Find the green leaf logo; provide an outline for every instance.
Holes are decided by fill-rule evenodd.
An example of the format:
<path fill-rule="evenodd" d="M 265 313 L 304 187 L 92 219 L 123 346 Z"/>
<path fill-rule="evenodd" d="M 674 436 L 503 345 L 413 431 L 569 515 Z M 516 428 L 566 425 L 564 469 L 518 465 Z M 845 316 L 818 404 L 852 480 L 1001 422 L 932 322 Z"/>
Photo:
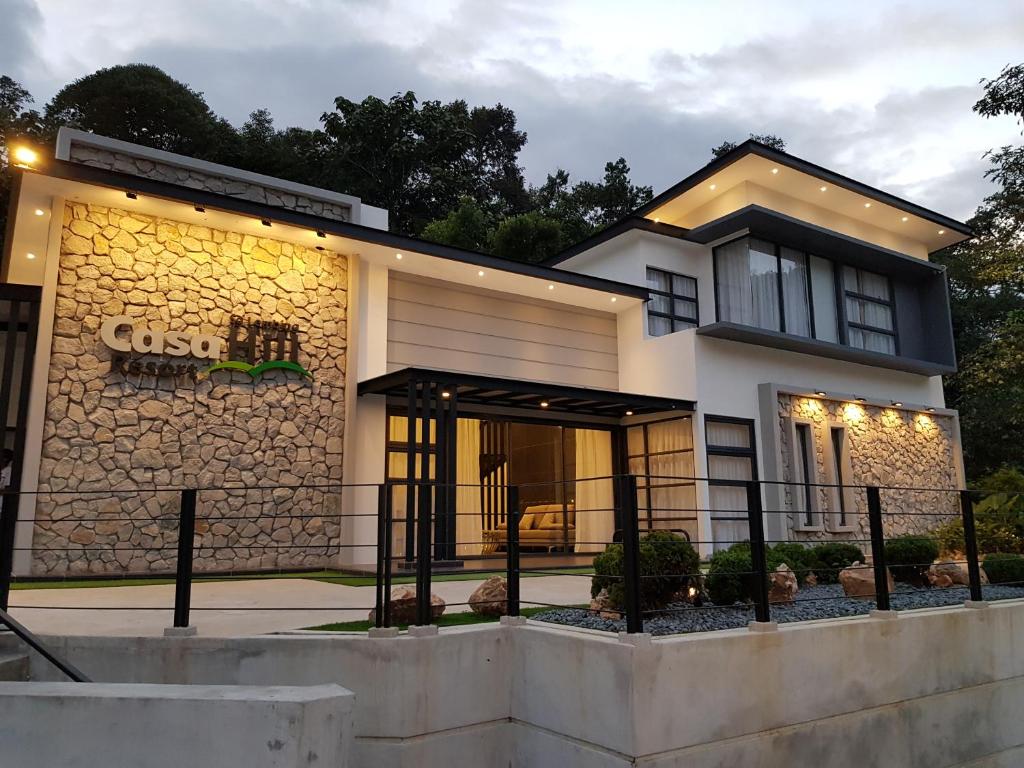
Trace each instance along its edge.
<path fill-rule="evenodd" d="M 265 372 L 275 370 L 284 370 L 293 372 L 311 380 L 313 378 L 310 372 L 302 366 L 295 362 L 279 360 L 267 361 L 255 366 L 245 362 L 228 360 L 230 361 L 219 362 L 200 372 L 208 375 L 219 370 L 234 370 L 247 373 L 254 380 L 261 378 Z"/>

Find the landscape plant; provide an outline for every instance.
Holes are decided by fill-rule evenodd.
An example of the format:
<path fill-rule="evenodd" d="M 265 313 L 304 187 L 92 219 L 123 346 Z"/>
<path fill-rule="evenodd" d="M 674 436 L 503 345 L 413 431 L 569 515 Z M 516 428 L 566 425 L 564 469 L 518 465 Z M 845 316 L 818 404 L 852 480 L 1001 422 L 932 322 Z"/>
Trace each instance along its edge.
<path fill-rule="evenodd" d="M 687 539 L 668 531 L 652 531 L 641 538 L 639 546 L 639 565 L 641 577 L 641 610 L 659 610 L 672 602 L 674 596 L 699 581 L 700 560 L 696 551 Z M 591 596 L 596 597 L 603 589 L 608 591 L 609 607 L 618 610 L 624 609 L 624 552 L 621 544 L 612 544 L 594 558 L 594 575 L 592 579 Z"/>
<path fill-rule="evenodd" d="M 892 538 L 885 543 L 885 552 L 886 562 L 895 580 L 920 586 L 927 584 L 926 573 L 939 554 L 939 546 L 933 538 L 922 535 L 912 534 Z"/>

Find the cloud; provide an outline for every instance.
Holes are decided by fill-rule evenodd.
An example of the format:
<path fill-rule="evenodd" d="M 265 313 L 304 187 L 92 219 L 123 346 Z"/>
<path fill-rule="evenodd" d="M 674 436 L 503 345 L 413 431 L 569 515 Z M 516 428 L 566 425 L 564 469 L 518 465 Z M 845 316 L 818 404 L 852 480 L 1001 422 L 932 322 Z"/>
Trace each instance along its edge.
<path fill-rule="evenodd" d="M 42 14 L 32 0 L 7 0 L 4 6 L 0 23 L 0 74 L 6 74 L 18 80 L 23 80 L 36 61 L 35 36 L 42 20 Z"/>

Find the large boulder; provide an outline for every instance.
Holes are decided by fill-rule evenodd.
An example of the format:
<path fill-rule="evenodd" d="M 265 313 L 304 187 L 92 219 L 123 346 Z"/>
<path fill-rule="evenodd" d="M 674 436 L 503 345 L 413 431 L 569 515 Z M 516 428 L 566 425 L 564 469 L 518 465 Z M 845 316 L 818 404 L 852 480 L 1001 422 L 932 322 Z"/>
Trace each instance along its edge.
<path fill-rule="evenodd" d="M 769 576 L 769 592 L 768 597 L 770 603 L 792 603 L 798 591 L 798 582 L 796 576 L 786 563 L 782 563 Z"/>
<path fill-rule="evenodd" d="M 840 571 L 838 578 L 846 596 L 857 598 L 873 598 L 875 594 L 874 573 L 873 567 L 857 561 L 849 567 Z M 890 593 L 894 590 L 895 586 L 892 574 L 887 569 L 888 587 Z"/>
<path fill-rule="evenodd" d="M 392 626 L 416 624 L 416 590 L 414 586 L 399 586 L 392 589 L 390 604 L 390 621 Z M 430 597 L 431 607 L 431 619 L 436 621 L 444 612 L 446 608 L 446 602 L 437 595 L 432 593 Z M 371 609 L 368 619 L 373 624 L 376 620 L 376 609 Z"/>
<path fill-rule="evenodd" d="M 492 616 L 503 616 L 507 614 L 507 586 L 506 579 L 500 576 L 492 576 L 478 586 L 471 595 L 468 602 L 471 610 L 475 613 Z"/>
<path fill-rule="evenodd" d="M 970 582 L 966 559 L 958 557 L 954 560 L 939 560 L 932 564 L 926 574 L 929 582 L 933 586 L 943 586 L 956 585 L 969 586 Z M 980 568 L 981 584 L 988 584 L 984 570 Z"/>

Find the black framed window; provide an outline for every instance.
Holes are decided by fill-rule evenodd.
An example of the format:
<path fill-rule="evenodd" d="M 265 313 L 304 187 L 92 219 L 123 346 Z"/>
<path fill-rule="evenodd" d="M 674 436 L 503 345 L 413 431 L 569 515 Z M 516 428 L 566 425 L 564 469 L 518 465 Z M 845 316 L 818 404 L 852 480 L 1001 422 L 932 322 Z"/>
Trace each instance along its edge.
<path fill-rule="evenodd" d="M 678 531 L 689 539 L 696 538 L 697 526 L 696 492 L 693 451 L 692 416 L 686 416 L 629 426 L 626 432 L 628 472 L 637 476 L 638 492 L 638 512 L 641 517 L 641 526 L 648 530 L 662 529 Z"/>
<path fill-rule="evenodd" d="M 648 322 L 648 331 L 650 336 L 661 336 L 685 329 L 697 327 L 699 319 L 696 278 L 678 274 L 647 266 L 646 279 L 651 298 L 647 304 Z"/>
<path fill-rule="evenodd" d="M 798 483 L 800 503 L 803 515 L 803 525 L 809 527 L 815 525 L 814 492 L 812 485 L 814 478 L 814 452 L 812 428 L 810 424 L 797 422 L 794 426 L 796 440 L 794 462 Z"/>
<path fill-rule="evenodd" d="M 749 539 L 746 486 L 747 481 L 757 480 L 757 468 L 754 421 L 750 419 L 707 415 L 705 419 L 705 448 L 707 464 L 710 515 L 712 536 L 715 548 L 726 548 L 733 543 Z"/>
<path fill-rule="evenodd" d="M 844 307 L 846 316 L 848 346 L 889 354 L 896 354 L 898 349 L 892 286 L 888 277 L 850 266 L 843 266 Z"/>
<path fill-rule="evenodd" d="M 832 446 L 832 451 L 834 482 L 837 487 L 834 490 L 833 496 L 835 507 L 834 511 L 837 524 L 841 527 L 847 526 L 847 504 L 845 487 L 849 481 L 844 470 L 844 455 L 846 436 L 845 428 L 833 425 L 830 429 L 830 435 Z"/>

